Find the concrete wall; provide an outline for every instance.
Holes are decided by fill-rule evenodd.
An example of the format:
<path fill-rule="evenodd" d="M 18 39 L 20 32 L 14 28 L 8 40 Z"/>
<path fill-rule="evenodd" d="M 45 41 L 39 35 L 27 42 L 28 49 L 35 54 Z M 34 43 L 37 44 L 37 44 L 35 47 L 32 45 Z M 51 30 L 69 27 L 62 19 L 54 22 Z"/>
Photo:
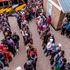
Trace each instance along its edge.
<path fill-rule="evenodd" d="M 61 28 L 61 25 L 64 17 L 64 13 L 63 12 L 59 10 L 53 5 L 52 8 L 52 13 L 51 15 L 52 19 L 52 23 L 51 21 L 53 28 L 54 26 L 55 30 L 57 30 Z M 47 3 L 48 5 L 47 1 L 48 2 L 47 0 L 43 0 L 43 4 L 44 10 L 47 14 L 48 7 Z M 58 5 L 59 7 L 58 1 L 57 0 L 52 0 Z"/>
<path fill-rule="evenodd" d="M 65 14 L 61 11 L 59 11 L 54 5 L 52 8 L 52 16 L 51 14 L 52 20 L 52 25 L 55 29 L 56 30 L 62 29 L 61 28 L 62 22 L 64 18 Z"/>
<path fill-rule="evenodd" d="M 52 24 L 55 29 L 59 28 L 57 26 L 58 24 L 61 11 L 59 11 L 54 5 L 52 8 L 52 16 L 51 14 L 52 20 Z"/>
<path fill-rule="evenodd" d="M 58 1 L 56 0 L 52 0 L 58 5 L 59 5 Z"/>
<path fill-rule="evenodd" d="M 47 12 L 48 9 L 47 0 L 43 0 L 43 7 L 45 12 Z"/>
<path fill-rule="evenodd" d="M 61 11 L 58 24 L 57 27 L 57 29 L 61 29 L 62 23 L 65 16 L 65 14 Z"/>

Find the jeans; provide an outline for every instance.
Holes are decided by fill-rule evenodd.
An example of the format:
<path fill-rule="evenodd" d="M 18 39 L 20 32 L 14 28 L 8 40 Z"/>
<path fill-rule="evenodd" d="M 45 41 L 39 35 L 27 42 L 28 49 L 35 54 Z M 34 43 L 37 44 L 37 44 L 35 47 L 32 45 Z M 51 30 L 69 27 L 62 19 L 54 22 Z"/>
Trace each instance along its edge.
<path fill-rule="evenodd" d="M 19 44 L 18 40 L 15 44 L 17 50 L 18 48 L 19 50 Z"/>
<path fill-rule="evenodd" d="M 1 60 L 0 63 L 0 68 L 4 68 L 4 64 Z"/>

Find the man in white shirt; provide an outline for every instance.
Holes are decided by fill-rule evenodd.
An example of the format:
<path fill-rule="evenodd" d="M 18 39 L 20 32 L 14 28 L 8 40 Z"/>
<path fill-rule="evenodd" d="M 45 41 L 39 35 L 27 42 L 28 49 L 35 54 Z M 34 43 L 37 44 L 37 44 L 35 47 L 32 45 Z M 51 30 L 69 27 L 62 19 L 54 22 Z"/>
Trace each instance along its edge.
<path fill-rule="evenodd" d="M 46 55 L 47 57 L 49 53 L 50 54 L 51 49 L 52 50 L 53 43 L 53 39 L 49 39 L 51 40 L 47 43 L 44 53 L 46 53 Z"/>

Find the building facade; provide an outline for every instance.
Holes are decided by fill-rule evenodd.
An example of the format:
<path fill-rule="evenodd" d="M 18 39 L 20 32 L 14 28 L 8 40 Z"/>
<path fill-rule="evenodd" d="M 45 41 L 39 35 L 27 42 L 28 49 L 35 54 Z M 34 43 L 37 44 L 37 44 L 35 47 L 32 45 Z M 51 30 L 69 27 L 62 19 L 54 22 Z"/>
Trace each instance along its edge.
<path fill-rule="evenodd" d="M 59 4 L 58 0 L 43 0 L 43 6 L 47 16 L 50 15 L 51 15 L 52 21 L 51 23 L 52 25 L 55 29 L 56 30 L 60 29 L 61 27 L 61 25 L 65 15 L 62 11 L 62 9 Z"/>

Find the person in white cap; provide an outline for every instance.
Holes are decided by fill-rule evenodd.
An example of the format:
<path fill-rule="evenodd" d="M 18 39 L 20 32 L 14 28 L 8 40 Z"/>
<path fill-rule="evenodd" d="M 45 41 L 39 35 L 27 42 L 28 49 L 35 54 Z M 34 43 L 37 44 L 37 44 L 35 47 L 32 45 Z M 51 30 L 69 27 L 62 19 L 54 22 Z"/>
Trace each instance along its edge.
<path fill-rule="evenodd" d="M 25 62 L 24 67 L 24 69 L 27 70 L 33 70 L 33 64 L 31 59 L 29 59 Z"/>
<path fill-rule="evenodd" d="M 21 70 L 23 69 L 19 66 L 14 70 Z"/>
<path fill-rule="evenodd" d="M 49 39 L 51 40 L 47 43 L 44 53 L 48 52 L 47 53 L 47 56 L 49 54 L 52 48 L 53 43 L 53 39 Z"/>

